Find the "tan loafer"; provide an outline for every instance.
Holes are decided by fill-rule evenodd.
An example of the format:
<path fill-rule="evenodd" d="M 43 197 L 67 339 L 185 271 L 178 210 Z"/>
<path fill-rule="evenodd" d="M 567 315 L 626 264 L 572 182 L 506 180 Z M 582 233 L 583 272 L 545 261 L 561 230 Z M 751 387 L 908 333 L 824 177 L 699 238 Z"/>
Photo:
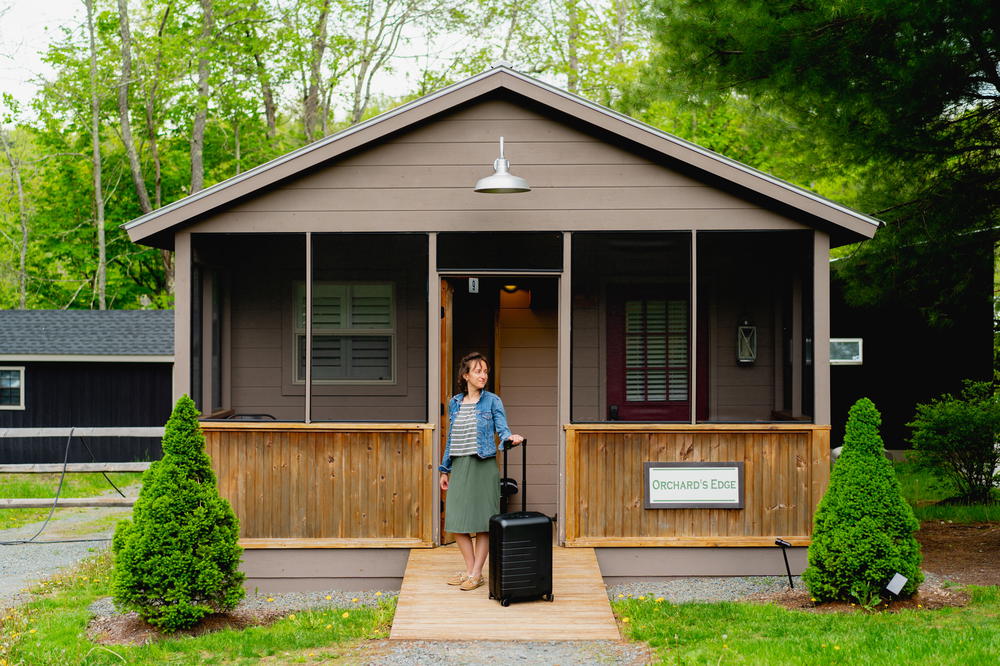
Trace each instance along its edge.
<path fill-rule="evenodd" d="M 453 586 L 462 585 L 468 578 L 464 572 L 460 572 L 451 577 L 446 583 Z"/>
<path fill-rule="evenodd" d="M 486 582 L 486 578 L 484 576 L 480 576 L 477 578 L 468 578 L 460 585 L 460 589 L 464 591 L 468 591 L 473 590 L 481 586 Z"/>

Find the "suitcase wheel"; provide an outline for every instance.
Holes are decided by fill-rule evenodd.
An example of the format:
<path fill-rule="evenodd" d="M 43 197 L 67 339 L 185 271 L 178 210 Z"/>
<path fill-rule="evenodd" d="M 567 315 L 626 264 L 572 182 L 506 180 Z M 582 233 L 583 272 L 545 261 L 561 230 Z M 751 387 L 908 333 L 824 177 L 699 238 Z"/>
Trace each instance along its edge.
<path fill-rule="evenodd" d="M 550 602 L 554 601 L 554 595 L 550 593 L 546 595 L 543 595 L 543 599 Z"/>
<path fill-rule="evenodd" d="M 510 601 L 508 598 L 504 598 L 500 600 L 501 606 L 506 607 L 510 606 Z"/>

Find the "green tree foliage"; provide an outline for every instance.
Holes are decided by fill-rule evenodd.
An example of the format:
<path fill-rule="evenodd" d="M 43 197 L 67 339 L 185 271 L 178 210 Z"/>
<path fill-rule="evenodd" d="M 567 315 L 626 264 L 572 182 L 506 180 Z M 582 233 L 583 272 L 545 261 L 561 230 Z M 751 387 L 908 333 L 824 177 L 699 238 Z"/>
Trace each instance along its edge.
<path fill-rule="evenodd" d="M 856 600 L 866 605 L 878 596 L 894 574 L 898 572 L 909 579 L 900 594 L 906 598 L 915 593 L 923 578 L 919 545 L 913 534 L 920 527 L 910 507 L 904 499 L 890 462 L 883 454 L 883 444 L 879 431 L 881 417 L 873 402 L 863 397 L 851 407 L 846 428 L 843 450 L 832 471 L 829 487 L 815 514 L 812 541 L 808 551 L 809 566 L 802 576 L 812 596 L 821 601 L 840 600 Z"/>
<path fill-rule="evenodd" d="M 920 307 L 932 322 L 945 325 L 954 317 L 955 296 L 967 288 L 977 261 L 989 261 L 997 236 L 997 213 L 1000 202 L 1000 165 L 994 157 L 1000 136 L 1000 8 L 993 2 L 898 0 L 793 3 L 764 0 L 657 0 L 651 17 L 660 53 L 649 77 L 666 95 L 686 99 L 720 99 L 735 93 L 764 108 L 780 112 L 813 141 L 822 140 L 829 144 L 835 165 L 846 165 L 860 177 L 853 204 L 889 222 L 872 241 L 859 246 L 840 269 L 850 286 L 849 296 L 855 303 L 871 305 L 891 299 Z"/>
<path fill-rule="evenodd" d="M 917 405 L 915 419 L 907 425 L 913 429 L 911 442 L 915 448 L 910 458 L 919 466 L 930 471 L 954 487 L 958 493 L 957 500 L 964 503 L 990 503 L 994 501 L 993 490 L 1000 479 L 996 471 L 1000 468 L 1000 396 L 994 383 L 967 381 L 959 398 L 947 393 L 929 403 Z"/>
<path fill-rule="evenodd" d="M 229 503 L 218 495 L 215 476 L 204 448 L 204 438 L 198 425 L 198 412 L 193 401 L 186 395 L 179 399 L 167 424 L 163 440 L 163 458 L 153 463 L 143 477 L 143 484 L 131 520 L 119 522 L 112 544 L 115 560 L 113 587 L 115 603 L 119 608 L 138 612 L 147 622 L 166 632 L 192 627 L 208 614 L 233 609 L 245 594 L 242 585 L 244 576 L 238 569 L 242 551 L 238 545 L 238 521 Z"/>

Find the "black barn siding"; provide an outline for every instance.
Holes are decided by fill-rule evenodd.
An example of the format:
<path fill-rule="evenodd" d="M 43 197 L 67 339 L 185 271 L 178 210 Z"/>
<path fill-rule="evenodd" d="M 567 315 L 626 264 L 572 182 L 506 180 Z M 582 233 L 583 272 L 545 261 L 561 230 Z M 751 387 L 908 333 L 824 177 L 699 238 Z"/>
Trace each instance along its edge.
<path fill-rule="evenodd" d="M 171 411 L 172 365 L 167 363 L 31 362 L 3 362 L 4 366 L 23 366 L 25 370 L 25 410 L 0 410 L 0 427 L 140 427 L 164 425 Z M 0 439 L 0 463 L 41 463 L 62 462 L 65 453 L 66 437 Z M 156 460 L 162 455 L 159 438 L 87 438 L 86 442 L 97 461 L 106 462 Z M 68 457 L 71 462 L 91 462 L 91 453 L 78 437 L 73 439 Z"/>

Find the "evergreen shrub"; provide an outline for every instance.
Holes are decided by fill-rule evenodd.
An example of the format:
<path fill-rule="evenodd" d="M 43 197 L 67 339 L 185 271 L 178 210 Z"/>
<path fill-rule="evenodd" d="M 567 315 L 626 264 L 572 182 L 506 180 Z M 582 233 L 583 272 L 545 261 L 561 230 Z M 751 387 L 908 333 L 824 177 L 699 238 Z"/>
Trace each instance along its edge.
<path fill-rule="evenodd" d="M 243 575 L 238 569 L 242 552 L 238 544 L 239 523 L 229 503 L 219 496 L 194 403 L 186 394 L 179 399 L 167 423 L 162 443 L 163 457 L 144 472 L 142 488 L 134 508 L 132 520 L 121 521 L 116 528 L 112 544 L 114 555 L 113 595 L 116 606 L 122 610 L 135 611 L 151 625 L 168 632 L 192 627 L 208 614 L 233 609 L 244 596 Z"/>
<path fill-rule="evenodd" d="M 908 424 L 913 430 L 911 441 L 914 447 L 910 459 L 920 468 L 928 470 L 937 477 L 953 486 L 958 493 L 956 500 L 962 504 L 993 503 L 993 489 L 997 484 L 1000 465 L 1000 443 L 997 438 L 1000 431 L 1000 397 L 997 392 L 997 385 L 991 382 L 967 381 L 959 398 L 946 393 L 929 403 L 917 405 L 915 419 Z"/>
<path fill-rule="evenodd" d="M 919 526 L 910 506 L 904 499 L 890 461 L 883 455 L 883 444 L 879 431 L 881 417 L 873 402 L 863 397 L 851 407 L 845 433 L 843 450 L 831 474 L 830 484 L 816 511 L 811 545 L 808 550 L 809 566 L 802 576 L 812 596 L 819 601 L 856 601 L 867 607 L 877 604 L 884 587 L 897 571 L 908 579 L 899 596 L 905 598 L 913 595 L 923 580 L 920 549 L 914 535 Z"/>

